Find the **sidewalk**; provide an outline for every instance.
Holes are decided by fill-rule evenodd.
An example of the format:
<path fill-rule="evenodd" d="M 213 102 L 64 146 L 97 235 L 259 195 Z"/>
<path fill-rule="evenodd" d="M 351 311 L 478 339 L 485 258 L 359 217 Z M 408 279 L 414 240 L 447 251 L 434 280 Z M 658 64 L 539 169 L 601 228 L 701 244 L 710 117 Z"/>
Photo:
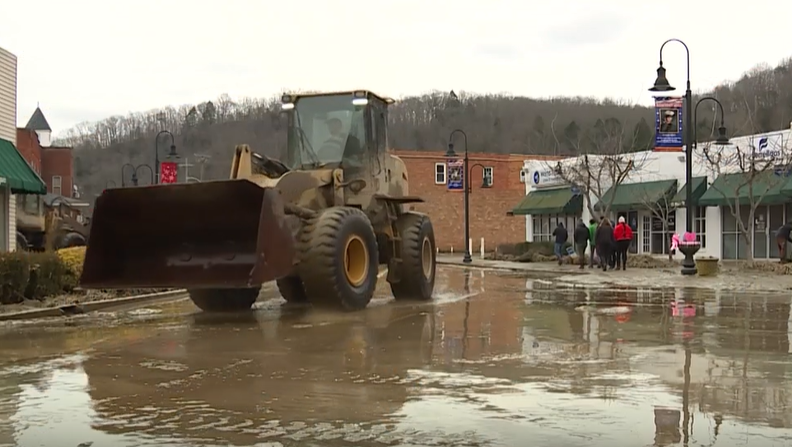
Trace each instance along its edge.
<path fill-rule="evenodd" d="M 553 262 L 531 263 L 485 260 L 473 258 L 472 264 L 463 264 L 461 255 L 437 254 L 437 265 L 448 265 L 478 268 L 506 270 L 523 273 L 527 276 L 534 276 L 571 286 L 589 287 L 616 286 L 628 286 L 650 288 L 679 287 L 704 288 L 716 290 L 735 290 L 792 293 L 792 275 L 781 275 L 769 273 L 740 271 L 730 268 L 714 277 L 682 276 L 678 268 L 632 268 L 625 271 L 612 271 L 604 272 L 598 269 L 588 269 L 580 270 L 577 266 L 569 265 L 560 266 Z"/>

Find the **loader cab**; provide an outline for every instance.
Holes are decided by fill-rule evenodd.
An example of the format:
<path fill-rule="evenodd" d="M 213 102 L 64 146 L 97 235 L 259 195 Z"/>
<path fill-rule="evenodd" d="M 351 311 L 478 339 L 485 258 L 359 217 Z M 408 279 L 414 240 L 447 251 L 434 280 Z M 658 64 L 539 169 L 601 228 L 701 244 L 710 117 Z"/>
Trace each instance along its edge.
<path fill-rule="evenodd" d="M 314 169 L 322 167 L 334 168 L 338 167 L 351 170 L 364 169 L 387 150 L 387 107 L 394 100 L 385 99 L 366 91 L 356 91 L 330 94 L 283 95 L 281 107 L 288 117 L 287 150 L 285 164 L 291 169 Z"/>

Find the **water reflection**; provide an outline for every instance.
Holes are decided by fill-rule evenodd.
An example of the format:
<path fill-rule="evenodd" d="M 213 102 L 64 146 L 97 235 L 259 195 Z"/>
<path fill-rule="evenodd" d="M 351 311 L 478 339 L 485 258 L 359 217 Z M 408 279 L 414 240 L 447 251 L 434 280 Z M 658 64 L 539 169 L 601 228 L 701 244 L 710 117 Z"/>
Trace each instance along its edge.
<path fill-rule="evenodd" d="M 98 445 L 248 445 L 277 441 L 287 445 L 421 445 L 492 446 L 539 445 L 587 445 L 726 446 L 753 440 L 768 446 L 792 445 L 789 405 L 792 362 L 789 355 L 791 307 L 789 297 L 736 295 L 689 289 L 638 290 L 631 288 L 575 289 L 533 279 L 526 290 L 526 279 L 462 269 L 440 270 L 441 294 L 434 304 L 422 306 L 379 300 L 363 313 L 347 314 L 303 311 L 261 312 L 244 316 L 195 315 L 175 326 L 169 319 L 166 330 L 147 322 L 147 335 L 121 339 L 102 330 L 107 341 L 78 357 L 7 367 L 0 371 L 0 445 L 13 445 L 20 439 L 33 446 L 57 429 L 72 433 L 67 440 Z"/>

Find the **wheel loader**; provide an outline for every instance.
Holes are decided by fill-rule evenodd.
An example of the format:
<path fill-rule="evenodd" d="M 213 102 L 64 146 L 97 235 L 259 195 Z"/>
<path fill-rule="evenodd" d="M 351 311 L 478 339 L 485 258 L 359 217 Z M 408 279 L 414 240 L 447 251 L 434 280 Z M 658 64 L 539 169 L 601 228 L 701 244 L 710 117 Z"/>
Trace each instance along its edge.
<path fill-rule="evenodd" d="M 80 286 L 89 289 L 160 288 L 186 288 L 196 307 L 209 312 L 248 310 L 256 300 L 262 283 L 275 280 L 286 302 L 331 306 L 351 311 L 365 308 L 373 296 L 380 265 L 387 265 L 387 280 L 397 300 L 431 300 L 435 282 L 436 254 L 433 226 L 427 215 L 403 209 L 406 204 L 424 202 L 420 197 L 408 195 L 408 173 L 403 161 L 391 153 L 387 141 L 388 106 L 394 102 L 366 90 L 335 93 L 283 95 L 281 107 L 288 120 L 287 146 L 283 162 L 253 152 L 246 144 L 235 146 L 230 179 L 197 183 L 107 189 L 96 201 Z"/>

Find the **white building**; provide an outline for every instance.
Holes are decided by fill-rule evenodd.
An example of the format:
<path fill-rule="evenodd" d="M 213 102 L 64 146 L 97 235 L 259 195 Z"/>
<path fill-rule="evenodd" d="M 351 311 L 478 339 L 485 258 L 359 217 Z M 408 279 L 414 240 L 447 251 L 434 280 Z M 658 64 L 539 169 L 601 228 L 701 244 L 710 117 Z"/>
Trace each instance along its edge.
<path fill-rule="evenodd" d="M 579 217 L 588 223 L 592 216 L 591 209 L 612 219 L 623 215 L 635 231 L 631 253 L 668 254 L 672 233 L 682 234 L 686 231 L 685 186 L 685 152 L 660 152 L 646 151 L 620 156 L 617 164 L 612 161 L 617 157 L 592 156 L 571 158 L 560 161 L 526 161 L 523 168 L 525 173 L 526 195 L 513 211 L 514 215 L 526 215 L 526 241 L 549 241 L 558 221 L 563 222 L 571 234 Z M 712 256 L 724 259 L 737 259 L 747 257 L 734 214 L 740 215 L 743 223 L 750 226 L 754 236 L 752 251 L 755 259 L 778 258 L 778 250 L 773 233 L 788 220 L 792 220 L 792 180 L 787 167 L 792 160 L 792 145 L 789 141 L 790 129 L 731 139 L 730 145 L 721 147 L 702 144 L 693 154 L 693 199 L 698 205 L 694 219 L 694 230 L 703 245 L 697 256 Z M 737 162 L 746 152 L 760 167 L 761 173 L 747 174 L 750 169 Z M 753 222 L 749 220 L 750 202 L 758 203 Z M 623 180 L 611 189 L 618 172 L 624 172 Z M 568 180 L 577 180 L 588 187 L 577 187 Z M 765 169 L 770 162 L 779 166 L 775 169 Z M 705 157 L 704 147 L 709 148 L 710 161 Z M 587 199 L 581 191 L 591 191 Z"/>
<path fill-rule="evenodd" d="M 40 178 L 30 167 L 16 148 L 17 88 L 17 57 L 0 47 L 0 251 L 12 251 L 16 249 L 17 232 L 16 223 L 16 194 L 42 194 L 46 193 L 46 187 Z"/>

